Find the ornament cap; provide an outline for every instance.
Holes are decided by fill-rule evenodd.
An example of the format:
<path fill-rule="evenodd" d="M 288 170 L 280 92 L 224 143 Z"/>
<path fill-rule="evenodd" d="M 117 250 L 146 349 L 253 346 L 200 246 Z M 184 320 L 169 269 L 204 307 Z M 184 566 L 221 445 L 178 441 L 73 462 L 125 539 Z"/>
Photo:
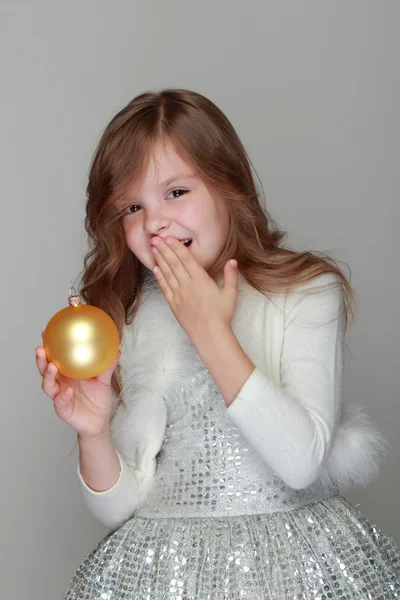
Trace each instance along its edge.
<path fill-rule="evenodd" d="M 77 306 L 82 305 L 82 299 L 80 295 L 75 293 L 77 292 L 76 291 L 74 287 L 70 287 L 72 288 L 69 288 L 69 293 L 70 295 L 68 299 L 70 307 L 71 306 Z M 71 292 L 72 289 L 74 293 Z"/>

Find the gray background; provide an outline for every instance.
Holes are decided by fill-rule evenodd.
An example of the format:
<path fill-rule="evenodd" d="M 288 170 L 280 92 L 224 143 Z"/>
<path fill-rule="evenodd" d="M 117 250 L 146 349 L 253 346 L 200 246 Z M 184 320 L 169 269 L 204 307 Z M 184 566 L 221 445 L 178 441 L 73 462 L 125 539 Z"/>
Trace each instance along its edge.
<path fill-rule="evenodd" d="M 400 544 L 400 525 L 398 515 L 400 440 L 398 278 L 399 164 L 399 2 L 355 0 L 280 2 L 185 1 L 179 2 L 80 0 L 1 3 L 1 260 L 2 276 L 1 477 L 2 597 L 10 599 L 52 600 L 60 598 L 78 565 L 108 530 L 96 521 L 83 504 L 76 471 L 78 452 L 70 453 L 77 436 L 54 412 L 52 401 L 41 391 L 41 379 L 36 369 L 34 348 L 42 343 L 40 333 L 52 315 L 67 304 L 68 288 L 76 282 L 87 246 L 83 225 L 86 180 L 89 162 L 102 129 L 120 108 L 141 91 L 183 86 L 206 95 L 222 108 L 235 126 L 265 187 L 268 209 L 289 234 L 289 244 L 300 249 L 323 250 L 350 265 L 359 304 L 358 322 L 348 331 L 345 382 L 345 400 L 362 403 L 391 444 L 379 477 L 366 488 L 343 494 Z"/>

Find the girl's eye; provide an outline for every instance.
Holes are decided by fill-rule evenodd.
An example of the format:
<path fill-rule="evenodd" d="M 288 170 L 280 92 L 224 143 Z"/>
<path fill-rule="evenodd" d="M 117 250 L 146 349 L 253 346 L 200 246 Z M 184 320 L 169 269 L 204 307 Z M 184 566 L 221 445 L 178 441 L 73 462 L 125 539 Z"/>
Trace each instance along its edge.
<path fill-rule="evenodd" d="M 176 192 L 180 192 L 179 196 L 175 196 L 175 198 L 179 197 L 184 194 L 188 192 L 188 190 L 180 189 L 175 189 L 168 193 L 167 199 L 170 194 L 174 194 Z M 128 212 L 131 209 L 135 207 L 139 207 L 141 205 L 137 205 L 135 204 L 128 207 L 127 210 L 128 214 L 132 214 Z M 138 211 L 133 211 L 133 214 L 136 212 Z"/>
<path fill-rule="evenodd" d="M 170 191 L 168 195 L 175 192 L 183 192 L 183 194 L 187 193 L 188 190 L 180 189 L 175 189 L 171 191 L 171 193 Z"/>

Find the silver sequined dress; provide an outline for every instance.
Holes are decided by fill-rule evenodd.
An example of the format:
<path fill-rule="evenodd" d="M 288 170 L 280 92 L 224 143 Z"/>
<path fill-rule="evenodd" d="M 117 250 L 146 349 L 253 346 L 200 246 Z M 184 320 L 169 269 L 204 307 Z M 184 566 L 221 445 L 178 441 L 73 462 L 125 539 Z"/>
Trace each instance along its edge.
<path fill-rule="evenodd" d="M 204 363 L 200 362 L 196 376 L 167 399 L 167 426 L 162 447 L 157 459 L 156 483 L 149 497 L 123 525 L 100 541 L 77 569 L 63 600 L 297 600 L 360 599 L 389 600 L 400 597 L 400 548 L 355 507 L 337 493 L 324 494 L 317 483 L 304 490 L 292 490 L 274 474 L 232 423 L 226 413 L 225 403 Z"/>

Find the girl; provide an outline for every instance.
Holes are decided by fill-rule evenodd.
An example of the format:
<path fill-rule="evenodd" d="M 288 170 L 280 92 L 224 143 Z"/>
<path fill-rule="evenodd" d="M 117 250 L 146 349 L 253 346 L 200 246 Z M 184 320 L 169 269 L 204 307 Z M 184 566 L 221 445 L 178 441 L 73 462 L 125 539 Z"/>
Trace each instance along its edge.
<path fill-rule="evenodd" d="M 63 600 L 188 599 L 392 599 L 400 596 L 400 552 L 395 542 L 339 494 L 344 488 L 369 482 L 376 474 L 387 444 L 360 407 L 348 407 L 342 395 L 344 336 L 354 300 L 350 283 L 332 258 L 283 248 L 281 232 L 261 205 L 245 149 L 228 119 L 210 100 L 197 93 L 179 88 L 138 95 L 110 121 L 100 140 L 88 175 L 86 228 L 92 247 L 85 259 L 82 294 L 87 302 L 103 309 L 115 320 L 123 340 L 115 363 L 99 377 L 77 382 L 58 375 L 55 364 L 47 364 L 44 347 L 37 347 L 37 362 L 45 393 L 53 399 L 56 414 L 77 431 L 79 447 L 78 475 L 84 498 L 92 513 L 111 530 L 78 567 Z"/>

